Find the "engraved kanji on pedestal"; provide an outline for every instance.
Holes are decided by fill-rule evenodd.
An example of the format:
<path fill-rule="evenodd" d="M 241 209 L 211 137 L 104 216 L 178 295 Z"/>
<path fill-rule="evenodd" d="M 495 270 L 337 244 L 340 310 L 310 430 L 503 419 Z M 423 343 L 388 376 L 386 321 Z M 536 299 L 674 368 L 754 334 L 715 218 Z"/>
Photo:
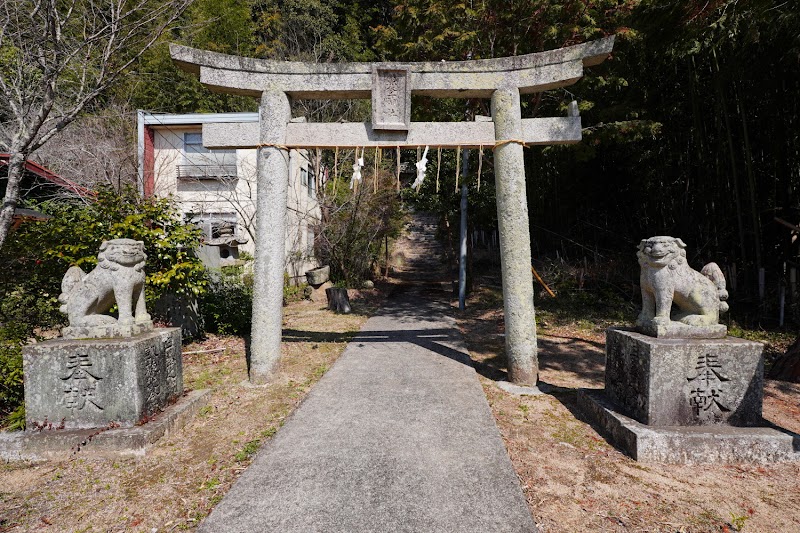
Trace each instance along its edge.
<path fill-rule="evenodd" d="M 716 420 L 721 420 L 723 414 L 732 410 L 722 403 L 728 403 L 723 398 L 724 383 L 730 381 L 730 378 L 724 376 L 718 354 L 712 353 L 703 353 L 698 356 L 693 375 L 687 378 L 690 385 L 689 402 L 698 420 L 708 418 Z"/>
<path fill-rule="evenodd" d="M 82 411 L 89 403 L 99 410 L 103 410 L 98 389 L 99 382 L 103 379 L 96 370 L 92 369 L 92 364 L 88 352 L 77 352 L 68 355 L 66 362 L 66 375 L 61 378 L 63 382 L 63 403 L 66 408 L 72 410 L 77 409 Z"/>

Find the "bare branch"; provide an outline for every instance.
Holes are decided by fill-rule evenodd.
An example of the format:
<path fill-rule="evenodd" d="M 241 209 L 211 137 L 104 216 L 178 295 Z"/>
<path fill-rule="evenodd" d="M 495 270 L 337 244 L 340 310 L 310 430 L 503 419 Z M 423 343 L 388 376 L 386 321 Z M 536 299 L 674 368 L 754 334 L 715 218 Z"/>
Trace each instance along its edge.
<path fill-rule="evenodd" d="M 0 116 L 5 122 L 0 123 L 0 145 L 7 151 L 22 156 L 10 158 L 10 165 L 21 165 L 15 169 L 9 168 L 9 181 L 22 177 L 21 166 L 31 153 L 44 145 L 76 119 L 87 107 L 120 78 L 182 13 L 192 0 L 73 0 L 67 3 L 50 0 L 4 0 L 0 10 Z M 19 202 L 19 188 L 10 183 L 0 213 L 0 248 L 5 240 L 14 208 Z"/>

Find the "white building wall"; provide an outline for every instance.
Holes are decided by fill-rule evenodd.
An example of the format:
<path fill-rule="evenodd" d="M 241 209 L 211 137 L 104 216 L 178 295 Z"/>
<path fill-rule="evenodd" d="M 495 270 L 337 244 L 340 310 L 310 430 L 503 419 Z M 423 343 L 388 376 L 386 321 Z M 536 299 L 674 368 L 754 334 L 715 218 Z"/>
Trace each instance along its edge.
<path fill-rule="evenodd" d="M 201 131 L 200 125 L 189 125 L 183 126 L 171 124 L 167 126 L 149 126 L 153 129 L 154 165 L 153 193 L 160 197 L 172 196 L 185 216 L 235 213 L 238 226 L 238 235 L 247 237 L 249 242 L 239 245 L 239 251 L 253 255 L 255 251 L 255 226 L 257 185 L 256 172 L 256 149 L 236 149 L 237 178 L 229 181 L 209 179 L 179 179 L 178 166 L 184 164 L 184 133 Z M 306 151 L 290 151 L 290 178 L 287 210 L 286 263 L 287 272 L 297 282 L 304 281 L 304 272 L 317 266 L 313 256 L 309 233 L 318 222 L 321 215 L 315 188 L 310 194 L 306 174 L 313 180 Z"/>

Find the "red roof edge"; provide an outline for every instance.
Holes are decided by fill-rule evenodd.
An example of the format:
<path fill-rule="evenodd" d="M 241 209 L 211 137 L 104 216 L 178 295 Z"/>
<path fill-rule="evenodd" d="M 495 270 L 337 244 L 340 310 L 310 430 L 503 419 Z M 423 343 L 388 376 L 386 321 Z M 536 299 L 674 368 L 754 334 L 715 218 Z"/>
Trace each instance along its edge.
<path fill-rule="evenodd" d="M 87 188 L 75 183 L 68 179 L 57 175 L 45 167 L 34 161 L 26 159 L 25 164 L 25 169 L 34 174 L 55 184 L 65 188 L 82 197 L 91 196 L 96 196 L 95 192 Z M 10 153 L 0 153 L 0 164 L 7 165 L 10 158 Z"/>

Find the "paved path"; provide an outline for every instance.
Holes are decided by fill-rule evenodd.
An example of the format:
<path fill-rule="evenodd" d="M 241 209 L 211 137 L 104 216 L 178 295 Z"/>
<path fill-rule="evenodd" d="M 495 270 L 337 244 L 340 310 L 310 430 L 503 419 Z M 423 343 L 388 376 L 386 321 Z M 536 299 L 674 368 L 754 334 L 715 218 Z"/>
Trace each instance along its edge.
<path fill-rule="evenodd" d="M 420 294 L 409 293 L 392 300 L 379 315 L 369 319 L 360 333 L 277 434 L 259 453 L 254 461 L 200 528 L 206 532 L 382 532 L 536 532 L 518 481 L 480 385 L 444 303 L 420 301 Z"/>

